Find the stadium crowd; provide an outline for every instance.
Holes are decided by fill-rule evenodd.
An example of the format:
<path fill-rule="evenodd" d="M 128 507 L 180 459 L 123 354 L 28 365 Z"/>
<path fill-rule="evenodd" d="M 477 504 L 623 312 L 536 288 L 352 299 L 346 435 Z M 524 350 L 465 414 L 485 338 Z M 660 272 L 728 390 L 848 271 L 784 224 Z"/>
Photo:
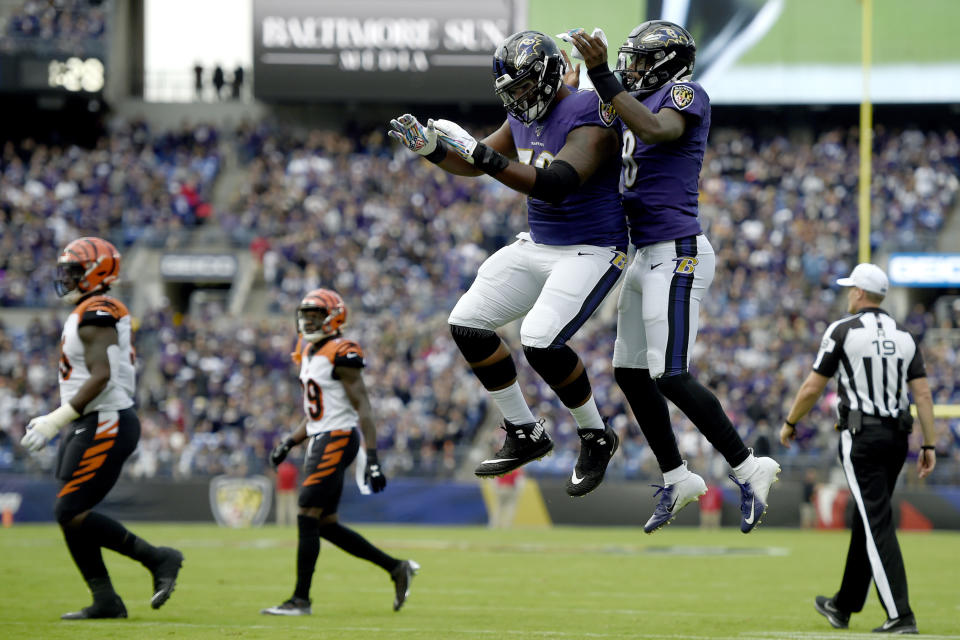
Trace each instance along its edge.
<path fill-rule="evenodd" d="M 388 473 L 453 474 L 487 414 L 486 398 L 462 361 L 446 329 L 446 316 L 484 258 L 526 227 L 524 200 L 495 181 L 457 179 L 390 145 L 379 132 L 353 136 L 324 131 L 301 133 L 260 123 L 242 125 L 233 137 L 246 172 L 243 190 L 216 217 L 224 232 L 259 258 L 269 310 L 290 321 L 231 318 L 214 305 L 182 319 L 165 308 L 140 317 L 137 348 L 142 355 L 139 406 L 145 434 L 130 472 L 136 475 L 184 475 L 260 470 L 275 439 L 295 426 L 300 416 L 299 386 L 288 355 L 295 341 L 293 312 L 303 292 L 320 285 L 337 289 L 352 310 L 348 334 L 363 345 L 368 361 L 367 377 Z M 716 393 L 746 441 L 761 454 L 773 452 L 784 465 L 835 455 L 829 396 L 800 427 L 799 446 L 783 452 L 774 433 L 790 399 L 805 375 L 827 323 L 843 303 L 832 280 L 849 271 L 856 248 L 857 131 L 831 130 L 813 138 L 754 138 L 748 131 L 719 129 L 713 133 L 701 176 L 701 215 L 717 254 L 717 275 L 705 303 L 693 367 Z M 927 248 L 956 202 L 960 183 L 960 142 L 954 132 L 886 131 L 876 131 L 874 251 Z M 166 138 L 143 131 L 139 148 L 115 132 L 95 151 L 43 151 L 52 159 L 72 152 L 91 165 L 91 184 L 104 184 L 118 168 L 144 177 L 143 189 L 103 190 L 89 200 L 126 217 L 112 219 L 133 243 L 152 225 L 191 225 L 197 209 L 177 209 L 169 188 L 191 175 L 199 193 L 207 194 L 216 172 L 216 131 L 204 145 L 194 129 Z M 51 349 L 60 331 L 54 320 L 42 320 L 22 334 L 0 332 L 0 419 L 10 433 L 0 444 L 0 468 L 11 463 L 21 425 L 57 399 Z M 24 219 L 35 236 L 30 264 L 50 264 L 63 236 L 53 235 L 57 218 L 67 218 L 63 233 L 95 233 L 110 228 L 86 208 L 87 216 L 64 213 L 55 194 L 66 168 L 13 148 L 4 151 L 2 189 L 27 194 L 30 180 L 41 182 L 45 190 L 1 211 L 0 226 Z M 613 477 L 654 477 L 655 463 L 616 384 L 610 361 L 616 322 L 612 298 L 571 342 L 589 368 L 599 407 L 622 435 L 623 451 L 610 464 Z M 558 445 L 554 454 L 531 466 L 531 472 L 568 474 L 578 449 L 572 418 L 523 360 L 514 330 L 509 337 L 526 394 L 537 414 L 545 417 Z M 960 390 L 953 388 L 957 344 L 934 331 L 933 316 L 920 308 L 906 320 L 913 331 L 932 335 L 923 344 L 935 402 L 960 403 Z M 50 276 L 13 264 L 5 251 L 0 258 L 7 261 L 0 293 L 20 304 L 47 304 Z M 681 450 L 692 466 L 718 478 L 725 475 L 724 463 L 688 421 L 677 413 L 674 422 Z M 940 454 L 960 458 L 960 420 L 941 433 Z M 151 202 L 148 177 L 163 181 L 164 193 Z M 102 177 L 92 158 L 107 165 Z"/>
<path fill-rule="evenodd" d="M 122 250 L 138 240 L 155 246 L 174 241 L 187 229 L 211 216 L 210 193 L 220 167 L 217 130 L 203 125 L 153 133 L 144 121 L 117 121 L 94 149 L 41 144 L 29 139 L 18 143 L 6 142 L 0 157 L 0 306 L 38 307 L 58 305 L 52 284 L 57 252 L 78 233 L 103 236 Z"/>
<path fill-rule="evenodd" d="M 8 53 L 27 46 L 32 52 L 42 48 L 52 49 L 64 53 L 79 53 L 94 45 L 102 44 L 107 32 L 107 14 L 102 6 L 102 0 L 27 0 L 12 8 L 6 16 L 6 24 L 0 27 L 0 31 L 5 37 L 0 38 L 0 51 Z"/>

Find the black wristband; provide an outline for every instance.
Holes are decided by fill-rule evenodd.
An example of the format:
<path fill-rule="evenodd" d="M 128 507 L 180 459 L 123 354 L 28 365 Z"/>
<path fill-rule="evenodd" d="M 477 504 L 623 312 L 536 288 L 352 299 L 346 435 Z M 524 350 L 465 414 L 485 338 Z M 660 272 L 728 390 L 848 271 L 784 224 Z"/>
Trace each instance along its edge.
<path fill-rule="evenodd" d="M 784 419 L 784 424 L 785 424 L 794 429 L 796 428 L 796 423 L 793 423 L 788 420 Z"/>
<path fill-rule="evenodd" d="M 608 104 L 612 103 L 613 98 L 620 93 L 625 91 L 624 87 L 609 68 L 606 62 L 589 69 L 588 70 L 588 75 L 592 82 L 596 91 L 603 102 Z"/>
<path fill-rule="evenodd" d="M 436 148 L 431 152 L 423 157 L 434 164 L 438 164 L 444 160 L 447 154 L 447 149 L 442 140 L 438 138 L 436 142 Z"/>
<path fill-rule="evenodd" d="M 923 445 L 919 448 L 923 451 L 930 450 L 935 451 L 937 448 L 933 445 Z"/>
<path fill-rule="evenodd" d="M 508 167 L 509 163 L 509 159 L 505 156 L 497 151 L 482 143 L 478 142 L 476 147 L 473 152 L 472 157 L 474 161 L 474 166 L 478 169 L 489 175 L 494 176 Z"/>

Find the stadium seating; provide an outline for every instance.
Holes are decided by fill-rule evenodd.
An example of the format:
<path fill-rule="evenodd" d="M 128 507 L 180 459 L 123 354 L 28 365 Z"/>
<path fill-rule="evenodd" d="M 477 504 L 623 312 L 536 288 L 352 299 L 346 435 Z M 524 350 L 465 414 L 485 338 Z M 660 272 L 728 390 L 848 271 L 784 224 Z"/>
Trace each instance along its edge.
<path fill-rule="evenodd" d="M 75 233 L 101 233 L 123 245 L 160 242 L 170 230 L 190 229 L 209 215 L 237 247 L 249 247 L 260 262 L 267 299 L 250 317 L 228 318 L 214 305 L 182 320 L 164 307 L 142 316 L 137 345 L 148 371 L 141 370 L 140 411 L 145 433 L 131 474 L 183 476 L 261 469 L 273 440 L 299 420 L 299 388 L 288 357 L 294 337 L 293 309 L 303 292 L 320 285 L 338 289 L 354 312 L 348 332 L 368 351 L 368 381 L 389 473 L 453 475 L 491 407 L 448 337 L 446 316 L 484 258 L 525 228 L 524 199 L 490 179 L 470 180 L 450 176 L 389 145 L 378 131 L 354 138 L 332 131 L 305 132 L 248 123 L 229 135 L 247 179 L 232 201 L 211 211 L 210 195 L 220 164 L 221 133 L 203 125 L 163 134 L 135 122 L 118 124 L 93 150 L 8 144 L 2 159 L 0 230 L 17 224 L 23 231 L 0 241 L 0 299 L 4 306 L 45 306 L 52 303 L 51 278 L 56 249 Z M 826 323 L 842 310 L 833 279 L 847 272 L 856 252 L 857 139 L 853 129 L 761 139 L 742 129 L 715 130 L 701 176 L 702 217 L 718 256 L 718 273 L 702 310 L 703 322 L 693 362 L 702 380 L 714 389 L 747 443 L 764 453 L 770 448 L 787 466 L 834 455 L 835 437 L 821 428 L 833 422 L 827 397 L 801 425 L 799 447 L 783 452 L 776 435 L 787 404 L 808 370 Z M 875 251 L 928 249 L 958 200 L 960 145 L 954 132 L 877 130 L 874 185 Z M 0 467 L 24 468 L 12 445 L 29 417 L 51 407 L 57 397 L 50 349 L 60 329 L 46 318 L 25 332 L 0 331 L 0 422 L 12 426 L 0 445 Z M 611 463 L 611 478 L 652 476 L 657 468 L 612 376 L 613 308 L 608 304 L 572 341 L 589 368 L 599 406 L 622 436 L 623 450 Z M 532 473 L 568 474 L 577 452 L 572 418 L 526 364 L 512 342 L 527 397 L 537 414 L 546 417 L 557 442 L 556 453 L 531 467 Z M 957 350 L 949 338 L 933 331 L 923 346 L 936 401 L 960 403 L 952 382 Z M 683 415 L 674 414 L 680 450 L 700 470 L 721 477 L 725 465 Z M 933 316 L 920 308 L 906 320 L 918 334 L 933 328 Z M 960 457 L 960 425 L 941 437 L 942 452 Z M 263 314 L 281 314 L 290 322 L 263 321 Z"/>

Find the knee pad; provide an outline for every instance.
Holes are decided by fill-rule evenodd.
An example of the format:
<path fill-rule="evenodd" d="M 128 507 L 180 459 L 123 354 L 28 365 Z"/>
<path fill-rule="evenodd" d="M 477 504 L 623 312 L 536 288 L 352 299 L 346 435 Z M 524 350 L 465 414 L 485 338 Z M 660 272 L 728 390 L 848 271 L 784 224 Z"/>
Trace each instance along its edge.
<path fill-rule="evenodd" d="M 482 366 L 477 366 L 476 363 L 484 361 L 496 352 L 502 343 L 498 335 L 490 330 L 465 327 L 458 325 L 450 325 L 453 339 L 483 386 L 488 390 L 493 391 L 505 388 L 513 383 L 517 377 L 516 367 L 508 351 L 506 357 Z"/>
<path fill-rule="evenodd" d="M 523 350 L 528 362 L 535 371 L 552 387 L 564 383 L 579 363 L 579 358 L 574 351 L 565 345 L 557 348 L 545 348 L 524 346 Z"/>
<path fill-rule="evenodd" d="M 641 396 L 646 396 L 653 392 L 659 395 L 656 383 L 651 377 L 647 369 L 621 367 L 614 367 L 614 374 L 615 381 L 624 393 L 633 392 Z"/>
<path fill-rule="evenodd" d="M 580 362 L 579 358 L 573 350 L 565 346 L 552 348 L 524 347 L 524 352 L 530 365 L 553 390 L 564 405 L 568 407 L 579 407 L 592 395 L 592 390 L 585 368 L 572 380 L 568 380 Z"/>
<path fill-rule="evenodd" d="M 470 363 L 479 362 L 491 356 L 498 348 L 501 343 L 499 336 L 492 330 L 468 327 L 459 325 L 451 324 L 450 329 L 454 341 L 465 358 Z"/>

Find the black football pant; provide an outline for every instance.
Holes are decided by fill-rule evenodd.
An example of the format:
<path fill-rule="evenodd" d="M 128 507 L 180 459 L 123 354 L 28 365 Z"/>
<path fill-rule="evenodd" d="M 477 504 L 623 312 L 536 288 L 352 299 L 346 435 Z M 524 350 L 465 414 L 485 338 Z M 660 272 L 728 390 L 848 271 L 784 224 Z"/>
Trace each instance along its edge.
<path fill-rule="evenodd" d="M 882 605 L 891 619 L 910 614 L 905 567 L 896 536 L 891 501 L 897 478 L 904 464 L 908 448 L 907 434 L 892 426 L 880 425 L 865 426 L 854 436 L 847 430 L 841 431 L 840 458 L 856 508 L 853 518 L 850 544 L 841 586 L 835 597 L 835 604 L 841 611 L 860 612 L 865 604 L 872 578 Z"/>

